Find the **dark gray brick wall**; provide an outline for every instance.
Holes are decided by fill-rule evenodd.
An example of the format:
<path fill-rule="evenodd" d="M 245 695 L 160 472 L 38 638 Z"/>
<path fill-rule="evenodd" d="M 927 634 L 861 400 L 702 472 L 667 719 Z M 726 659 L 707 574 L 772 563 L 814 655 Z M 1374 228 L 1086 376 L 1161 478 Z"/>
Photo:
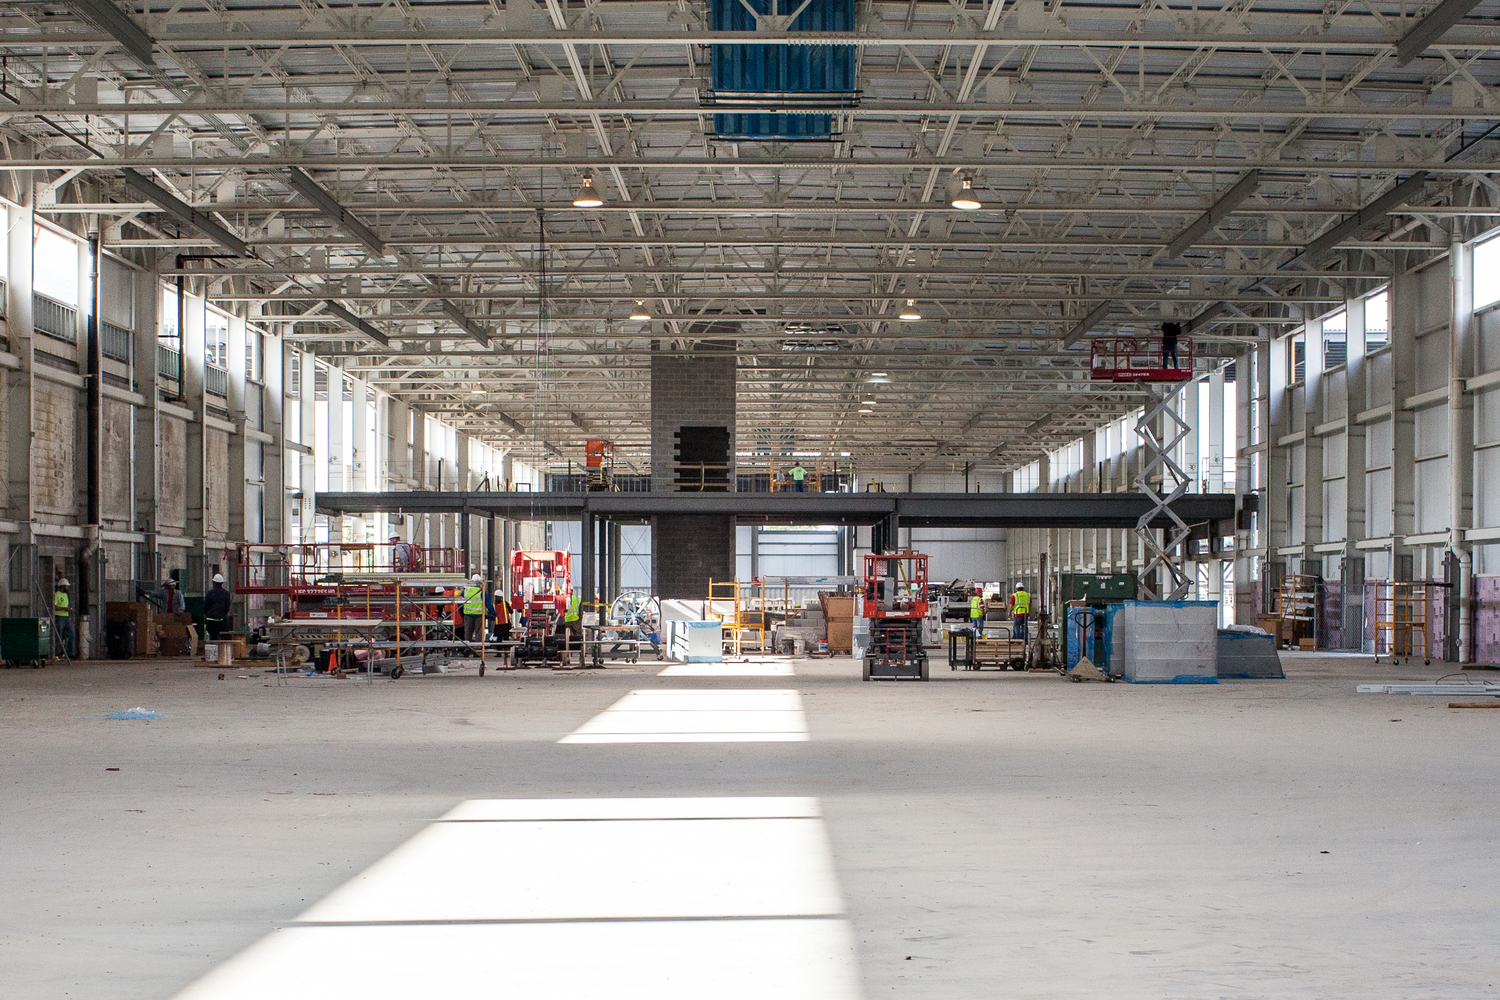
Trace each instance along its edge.
<path fill-rule="evenodd" d="M 653 355 L 651 365 L 652 434 L 651 443 L 653 490 L 667 490 L 672 482 L 674 432 L 685 426 L 722 426 L 728 428 L 731 436 L 731 459 L 734 452 L 735 406 L 737 364 L 732 345 L 729 349 L 701 344 L 701 352 L 690 355 Z"/>
<path fill-rule="evenodd" d="M 653 562 L 654 590 L 660 597 L 701 600 L 707 598 L 710 581 L 732 581 L 736 572 L 736 525 L 733 517 L 686 514 L 682 515 L 658 515 L 653 518 Z"/>

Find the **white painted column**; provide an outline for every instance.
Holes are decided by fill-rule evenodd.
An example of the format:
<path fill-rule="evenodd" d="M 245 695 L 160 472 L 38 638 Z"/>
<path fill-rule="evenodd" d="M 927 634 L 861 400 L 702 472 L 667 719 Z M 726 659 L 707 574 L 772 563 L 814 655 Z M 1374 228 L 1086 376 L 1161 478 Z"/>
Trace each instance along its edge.
<path fill-rule="evenodd" d="M 315 417 L 316 374 L 317 368 L 315 357 L 310 351 L 304 351 L 299 355 L 300 441 L 306 450 L 301 453 L 301 489 L 302 497 L 300 514 L 301 540 L 305 545 L 315 541 L 315 524 L 316 456 L 313 450 L 316 446 Z"/>

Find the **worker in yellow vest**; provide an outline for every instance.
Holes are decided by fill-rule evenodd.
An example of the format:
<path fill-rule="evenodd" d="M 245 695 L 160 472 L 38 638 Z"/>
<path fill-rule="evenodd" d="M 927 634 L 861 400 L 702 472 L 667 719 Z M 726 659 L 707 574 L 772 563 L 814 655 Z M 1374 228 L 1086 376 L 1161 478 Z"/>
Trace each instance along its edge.
<path fill-rule="evenodd" d="M 54 641 L 54 652 L 65 656 L 69 659 L 76 659 L 77 654 L 75 633 L 71 616 L 70 593 L 70 582 L 65 578 L 58 581 L 54 595 L 53 631 Z"/>
<path fill-rule="evenodd" d="M 1013 622 L 1012 637 L 1024 641 L 1028 639 L 1028 617 L 1030 609 L 1030 596 L 1022 583 L 1017 583 L 1011 599 L 1011 610 Z"/>
<path fill-rule="evenodd" d="M 970 598 L 969 607 L 970 626 L 977 634 L 983 631 L 984 605 L 982 594 L 982 588 L 976 586 Z"/>
<path fill-rule="evenodd" d="M 567 637 L 565 643 L 566 649 L 582 648 L 583 634 L 581 619 L 581 608 L 582 598 L 580 594 L 574 592 L 568 599 L 565 612 L 557 628 L 559 634 L 566 632 Z"/>
<path fill-rule="evenodd" d="M 486 608 L 483 583 L 481 575 L 476 573 L 472 576 L 469 585 L 463 590 L 463 618 L 464 640 L 468 642 L 478 641 L 483 636 L 483 626 Z"/>

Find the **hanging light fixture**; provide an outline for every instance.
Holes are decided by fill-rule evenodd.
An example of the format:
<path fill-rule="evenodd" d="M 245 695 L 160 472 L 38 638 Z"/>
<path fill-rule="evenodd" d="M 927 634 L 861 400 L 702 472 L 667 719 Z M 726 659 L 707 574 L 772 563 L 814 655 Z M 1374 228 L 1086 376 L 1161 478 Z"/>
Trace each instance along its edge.
<path fill-rule="evenodd" d="M 594 188 L 591 176 L 585 175 L 579 190 L 573 201 L 573 206 L 581 208 L 600 208 L 604 203 L 602 198 Z"/>
<path fill-rule="evenodd" d="M 632 321 L 642 322 L 651 320 L 652 317 L 646 308 L 642 300 L 637 300 L 629 318 Z"/>
<path fill-rule="evenodd" d="M 919 311 L 916 307 L 914 299 L 907 298 L 905 306 L 899 314 L 899 319 L 903 321 L 916 321 L 921 319 L 922 317 Z"/>
<path fill-rule="evenodd" d="M 956 174 L 949 183 L 950 204 L 955 208 L 965 211 L 979 210 L 983 206 L 972 187 L 972 181 L 969 177 Z"/>

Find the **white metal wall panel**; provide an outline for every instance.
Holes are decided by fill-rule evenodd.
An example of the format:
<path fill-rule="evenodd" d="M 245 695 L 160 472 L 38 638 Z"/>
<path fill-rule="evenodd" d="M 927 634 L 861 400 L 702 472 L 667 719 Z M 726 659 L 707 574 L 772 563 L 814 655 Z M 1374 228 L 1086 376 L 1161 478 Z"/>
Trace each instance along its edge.
<path fill-rule="evenodd" d="M 1416 411 L 1414 424 L 1415 434 L 1415 456 L 1420 459 L 1446 455 L 1448 444 L 1448 408 L 1440 404 Z"/>
<path fill-rule="evenodd" d="M 1416 330 L 1424 330 L 1447 322 L 1451 317 L 1451 297 L 1447 264 L 1445 260 L 1423 270 L 1419 275 L 1416 287 Z"/>
<path fill-rule="evenodd" d="M 1392 351 L 1388 349 L 1371 355 L 1366 365 L 1367 379 L 1367 405 L 1372 408 L 1392 403 L 1392 386 L 1391 382 L 1392 364 Z"/>
<path fill-rule="evenodd" d="M 1001 582 L 1006 580 L 1006 538 L 1004 529 L 960 528 L 912 528 L 911 533 L 911 548 L 929 555 L 929 575 L 932 580 L 974 579 L 986 582 Z"/>
<path fill-rule="evenodd" d="M 1323 447 L 1323 468 L 1322 473 L 1324 478 L 1344 477 L 1347 469 L 1347 437 L 1345 433 L 1341 432 L 1327 436 L 1322 439 Z"/>
<path fill-rule="evenodd" d="M 1370 538 L 1378 538 L 1390 536 L 1393 532 L 1393 507 L 1392 474 L 1391 469 L 1387 468 L 1367 473 L 1366 480 L 1366 535 Z"/>
<path fill-rule="evenodd" d="M 1475 445 L 1500 443 L 1500 387 L 1476 393 L 1474 397 L 1475 411 Z"/>
<path fill-rule="evenodd" d="M 1417 462 L 1415 476 L 1415 508 L 1416 530 L 1420 533 L 1442 531 L 1448 529 L 1450 520 L 1449 503 L 1448 461 L 1446 457 Z"/>
<path fill-rule="evenodd" d="M 1293 545 L 1305 543 L 1305 498 L 1303 486 L 1294 486 L 1288 490 L 1289 510 L 1288 543 Z"/>
<path fill-rule="evenodd" d="M 1449 334 L 1445 328 L 1417 339 L 1417 348 L 1416 391 L 1423 392 L 1434 390 L 1447 384 L 1449 373 Z"/>
<path fill-rule="evenodd" d="M 1500 448 L 1487 448 L 1475 451 L 1474 488 L 1474 518 L 1476 526 L 1485 527 L 1500 526 Z"/>
<path fill-rule="evenodd" d="M 759 544 L 759 570 L 762 578 L 770 576 L 832 576 L 838 574 L 838 529 L 818 530 L 784 530 L 768 529 L 762 531 Z M 742 537 L 740 554 L 743 558 L 743 579 L 749 579 L 749 530 Z"/>
<path fill-rule="evenodd" d="M 1306 423 L 1305 416 L 1305 384 L 1299 384 L 1291 389 L 1288 393 L 1288 405 L 1291 409 L 1290 420 L 1290 433 L 1296 433 L 1305 429 Z"/>
<path fill-rule="evenodd" d="M 1323 420 L 1326 422 L 1342 418 L 1346 415 L 1347 403 L 1347 386 L 1344 372 L 1341 370 L 1332 374 L 1323 380 L 1324 394 Z"/>
<path fill-rule="evenodd" d="M 1477 366 L 1480 373 L 1500 370 L 1500 309 L 1490 309 L 1476 315 L 1473 328 L 1476 332 L 1477 344 Z"/>
<path fill-rule="evenodd" d="M 1306 453 L 1305 446 L 1299 444 L 1290 446 L 1287 450 L 1287 461 L 1288 483 L 1293 484 L 1301 484 L 1305 482 L 1305 457 Z"/>
<path fill-rule="evenodd" d="M 1366 469 L 1387 468 L 1393 463 L 1393 423 L 1389 417 L 1366 425 Z"/>
<path fill-rule="evenodd" d="M 1323 541 L 1336 541 L 1345 539 L 1347 533 L 1346 502 L 1346 480 L 1339 478 L 1325 482 L 1323 492 Z"/>
<path fill-rule="evenodd" d="M 100 270 L 101 313 L 104 320 L 126 329 L 134 329 L 134 306 L 135 272 L 122 264 L 107 257 L 103 261 Z"/>

